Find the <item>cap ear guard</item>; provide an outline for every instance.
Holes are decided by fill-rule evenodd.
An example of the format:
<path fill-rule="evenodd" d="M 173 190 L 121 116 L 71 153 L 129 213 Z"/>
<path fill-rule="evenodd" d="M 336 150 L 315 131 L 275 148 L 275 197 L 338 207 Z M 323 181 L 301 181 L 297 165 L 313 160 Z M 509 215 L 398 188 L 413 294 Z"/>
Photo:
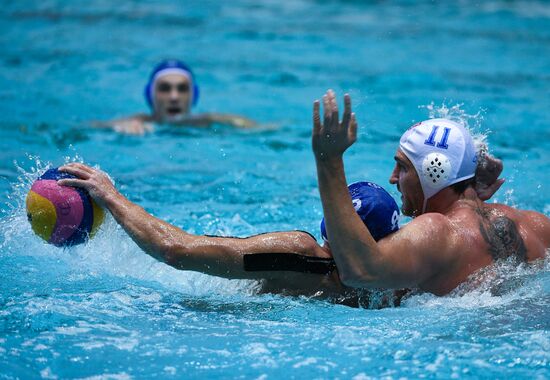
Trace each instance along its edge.
<path fill-rule="evenodd" d="M 451 163 L 447 156 L 441 153 L 430 153 L 424 158 L 422 165 L 421 176 L 424 177 L 422 182 L 428 187 L 435 188 L 440 188 L 446 184 L 452 171 Z"/>

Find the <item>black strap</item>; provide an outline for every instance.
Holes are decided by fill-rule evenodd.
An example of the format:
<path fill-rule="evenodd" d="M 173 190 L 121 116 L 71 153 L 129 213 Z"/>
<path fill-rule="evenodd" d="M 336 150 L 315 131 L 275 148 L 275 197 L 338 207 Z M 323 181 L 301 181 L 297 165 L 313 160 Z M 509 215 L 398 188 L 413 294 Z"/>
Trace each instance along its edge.
<path fill-rule="evenodd" d="M 323 274 L 329 274 L 337 268 L 333 259 L 313 257 L 290 253 L 258 253 L 256 254 L 245 254 L 243 258 L 245 271 L 290 271 L 306 273 Z"/>

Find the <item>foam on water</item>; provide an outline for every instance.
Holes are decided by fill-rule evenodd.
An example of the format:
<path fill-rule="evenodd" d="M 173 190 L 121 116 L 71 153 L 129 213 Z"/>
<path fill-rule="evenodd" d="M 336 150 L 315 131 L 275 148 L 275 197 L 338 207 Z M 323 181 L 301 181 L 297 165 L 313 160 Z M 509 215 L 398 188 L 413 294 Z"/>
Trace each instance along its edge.
<path fill-rule="evenodd" d="M 25 198 L 32 184 L 43 172 L 52 167 L 52 163 L 45 163 L 37 157 L 28 157 L 36 165 L 27 172 L 16 164 L 19 174 L 19 182 L 13 184 L 10 200 L 7 204 L 8 215 L 0 220 L 0 226 L 3 238 L 0 242 L 0 251 L 55 259 L 62 262 L 74 276 L 96 276 L 111 275 L 117 277 L 129 276 L 139 280 L 156 281 L 168 289 L 199 296 L 214 293 L 224 294 L 249 293 L 256 289 L 257 281 L 231 281 L 195 273 L 176 270 L 144 254 L 107 212 L 106 218 L 95 237 L 85 244 L 63 249 L 47 244 L 34 235 L 26 218 L 25 205 Z M 212 226 L 211 234 L 230 236 L 236 235 L 229 224 L 221 226 Z M 80 156 L 65 157 L 65 163 L 74 162 L 84 162 Z M 245 223 L 237 214 L 231 222 L 237 226 Z"/>
<path fill-rule="evenodd" d="M 469 280 L 458 287 L 445 297 L 437 297 L 429 294 L 413 295 L 405 300 L 404 305 L 411 307 L 453 308 L 476 309 L 485 307 L 506 306 L 518 301 L 535 300 L 547 297 L 547 283 L 550 277 L 550 256 L 545 259 L 534 263 L 519 265 L 511 260 L 498 262 L 471 275 Z"/>

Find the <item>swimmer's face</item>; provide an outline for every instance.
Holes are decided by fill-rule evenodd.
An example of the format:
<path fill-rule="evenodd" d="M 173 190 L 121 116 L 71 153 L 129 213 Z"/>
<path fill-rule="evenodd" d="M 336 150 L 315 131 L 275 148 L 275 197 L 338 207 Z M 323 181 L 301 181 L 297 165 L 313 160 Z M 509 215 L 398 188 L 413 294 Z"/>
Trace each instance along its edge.
<path fill-rule="evenodd" d="M 190 111 L 192 100 L 192 84 L 189 78 L 183 75 L 177 74 L 171 74 L 160 77 L 156 82 L 154 90 L 154 117 L 158 120 L 164 122 L 176 122 L 182 120 Z"/>
<path fill-rule="evenodd" d="M 397 185 L 398 190 L 401 194 L 402 205 L 401 210 L 404 215 L 414 217 L 420 215 L 422 208 L 424 199 L 423 192 L 418 175 L 414 167 L 408 158 L 398 149 L 394 158 L 396 162 L 395 166 L 389 180 L 391 184 Z"/>

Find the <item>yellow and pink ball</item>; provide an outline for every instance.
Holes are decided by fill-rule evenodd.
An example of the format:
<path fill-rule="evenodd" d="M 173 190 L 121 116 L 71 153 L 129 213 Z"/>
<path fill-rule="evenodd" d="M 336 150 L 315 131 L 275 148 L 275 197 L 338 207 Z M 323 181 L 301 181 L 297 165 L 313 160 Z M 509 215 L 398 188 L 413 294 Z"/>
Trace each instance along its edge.
<path fill-rule="evenodd" d="M 47 242 L 60 247 L 72 246 L 83 243 L 89 238 L 94 236 L 104 219 L 104 212 L 91 198 L 85 190 L 78 188 L 58 185 L 57 181 L 64 178 L 75 178 L 72 174 L 61 172 L 55 168 L 48 170 L 34 182 L 27 196 L 26 202 L 27 216 L 34 232 Z"/>

